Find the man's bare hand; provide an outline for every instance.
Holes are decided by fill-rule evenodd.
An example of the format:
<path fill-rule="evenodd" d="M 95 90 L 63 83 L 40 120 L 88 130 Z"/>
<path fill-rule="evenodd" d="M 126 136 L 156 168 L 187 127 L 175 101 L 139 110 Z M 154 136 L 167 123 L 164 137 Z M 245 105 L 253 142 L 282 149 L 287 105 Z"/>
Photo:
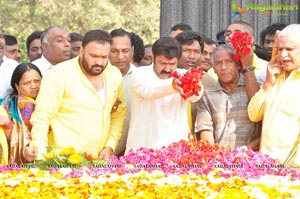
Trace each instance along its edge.
<path fill-rule="evenodd" d="M 270 90 L 270 88 L 272 88 L 276 80 L 276 75 L 280 74 L 282 70 L 283 70 L 279 59 L 278 52 L 278 35 L 280 31 L 278 29 L 275 34 L 274 42 L 273 45 L 272 56 L 267 68 L 267 75 L 265 83 L 263 85 L 263 89 L 266 91 Z"/>
<path fill-rule="evenodd" d="M 250 54 L 245 55 L 243 54 L 240 55 L 240 58 L 242 59 L 240 59 L 242 67 L 241 69 L 244 69 L 250 66 L 252 66 L 253 56 L 253 50 L 251 50 Z"/>
<path fill-rule="evenodd" d="M 114 104 L 112 108 L 111 113 L 116 112 L 116 111 L 118 108 L 119 104 L 121 104 L 121 101 L 118 99 L 117 99 Z"/>
<path fill-rule="evenodd" d="M 25 159 L 29 162 L 33 162 L 36 157 L 37 157 L 38 151 L 36 148 L 32 147 L 25 147 L 24 150 L 23 155 Z"/>
<path fill-rule="evenodd" d="M 276 80 L 276 75 L 280 74 L 282 70 L 283 70 L 280 61 L 279 63 L 278 55 L 274 57 L 273 56 L 269 63 L 267 67 L 267 75 L 265 83 L 263 84 L 263 88 L 266 92 L 267 91 L 271 88 L 272 88 Z"/>
<path fill-rule="evenodd" d="M 183 93 L 183 89 L 178 85 L 181 85 L 181 81 L 177 78 L 174 77 L 173 79 L 172 86 L 175 91 L 179 93 Z"/>
<path fill-rule="evenodd" d="M 8 140 L 10 140 L 12 128 L 13 128 L 13 124 L 10 118 L 6 116 L 0 116 L 0 125 L 3 129 Z"/>
<path fill-rule="evenodd" d="M 105 149 L 104 147 L 100 153 L 99 158 L 99 160 L 109 160 L 113 152 L 113 150 L 109 147 L 105 147 Z"/>

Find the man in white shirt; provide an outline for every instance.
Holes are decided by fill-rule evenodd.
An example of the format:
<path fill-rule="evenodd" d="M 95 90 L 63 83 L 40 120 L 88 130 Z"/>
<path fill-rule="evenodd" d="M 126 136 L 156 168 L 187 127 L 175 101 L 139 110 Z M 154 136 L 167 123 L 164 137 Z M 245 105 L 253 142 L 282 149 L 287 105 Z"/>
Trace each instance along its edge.
<path fill-rule="evenodd" d="M 29 61 L 32 62 L 35 60 L 40 58 L 42 54 L 42 49 L 41 40 L 40 38 L 43 32 L 41 31 L 34 31 L 28 36 L 26 40 L 27 56 Z"/>
<path fill-rule="evenodd" d="M 2 60 L 4 55 L 5 43 L 4 33 L 2 29 L 1 28 L 0 26 L 0 66 L 2 64 L 3 60 Z"/>
<path fill-rule="evenodd" d="M 34 64 L 39 68 L 42 74 L 43 75 L 44 75 L 55 65 L 59 63 L 67 60 L 70 59 L 71 46 L 70 43 L 70 38 L 69 34 L 64 28 L 56 26 L 52 26 L 47 29 L 43 32 L 41 36 L 41 40 L 43 52 L 42 57 L 32 62 Z"/>
<path fill-rule="evenodd" d="M 0 27 L 0 98 L 4 98 L 8 96 L 12 90 L 11 85 L 10 87 L 11 76 L 14 70 L 18 64 L 18 62 L 12 59 L 8 59 L 8 58 L 4 56 L 5 45 L 5 41 L 3 31 Z"/>
<path fill-rule="evenodd" d="M 135 68 L 137 69 L 132 73 L 131 86 L 131 118 L 126 148 L 126 154 L 132 149 L 137 149 L 142 147 L 153 148 L 158 148 L 165 146 L 182 139 L 187 139 L 190 131 L 188 123 L 187 106 L 189 100 L 186 100 L 181 97 L 179 88 L 176 83 L 180 80 L 173 78 L 169 78 L 170 74 L 177 70 L 180 73 L 187 71 L 183 69 L 177 69 L 178 60 L 181 57 L 182 51 L 180 43 L 176 39 L 169 37 L 162 37 L 154 43 L 152 48 L 154 57 L 154 61 L 153 65 Z M 201 96 L 197 96 L 193 101 L 199 100 Z"/>
<path fill-rule="evenodd" d="M 213 64 L 212 63 L 211 58 L 213 50 L 217 47 L 217 43 L 213 40 L 209 38 L 204 38 L 203 41 L 204 41 L 203 44 L 204 44 L 203 48 L 201 52 L 201 68 L 202 66 L 207 73 L 210 69 L 212 69 Z"/>
<path fill-rule="evenodd" d="M 18 41 L 16 37 L 12 35 L 6 35 L 4 36 L 5 40 L 5 56 L 8 58 L 16 60 L 19 64 L 21 61 L 21 54 L 20 47 Z"/>
<path fill-rule="evenodd" d="M 134 66 L 131 62 L 134 53 L 134 49 L 133 45 L 131 41 L 130 34 L 126 31 L 122 29 L 114 29 L 110 34 L 113 40 L 109 57 L 111 64 L 115 66 L 119 69 L 122 74 L 124 82 L 125 89 L 126 103 L 127 113 L 126 118 L 123 129 L 122 136 L 118 145 L 113 154 L 120 156 L 124 154 L 125 150 L 128 133 L 130 118 L 131 111 L 130 110 L 130 91 L 131 73 L 135 70 L 136 66 Z M 116 108 L 119 105 L 115 105 Z"/>

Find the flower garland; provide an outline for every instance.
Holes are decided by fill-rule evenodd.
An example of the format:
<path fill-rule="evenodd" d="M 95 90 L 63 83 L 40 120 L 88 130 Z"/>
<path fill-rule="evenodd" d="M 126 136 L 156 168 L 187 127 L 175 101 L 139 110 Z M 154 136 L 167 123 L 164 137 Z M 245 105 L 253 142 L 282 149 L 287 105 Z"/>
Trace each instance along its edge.
<path fill-rule="evenodd" d="M 203 89 L 200 83 L 200 82 L 204 77 L 204 69 L 201 67 L 197 67 L 199 68 L 188 71 L 183 75 L 180 74 L 176 71 L 171 74 L 170 77 L 174 77 L 179 79 L 180 80 L 180 84 L 178 86 L 182 88 L 183 92 L 182 91 L 181 96 L 185 99 L 186 99 L 193 96 L 199 96 L 200 91 Z"/>
<path fill-rule="evenodd" d="M 10 166 L 0 167 L 0 191 L 3 197 L 8 198 L 93 198 L 97 197 L 106 198 L 128 198 L 132 197 L 139 198 L 163 198 L 167 195 L 172 198 L 232 198 L 232 196 L 242 198 L 297 198 L 300 194 L 300 170 L 295 168 L 284 168 L 275 160 L 266 155 L 250 150 L 243 146 L 229 151 L 218 145 L 211 145 L 206 141 L 197 141 L 190 135 L 188 140 L 182 140 L 160 149 L 141 148 L 135 151 L 132 150 L 127 154 L 119 159 L 114 155 L 106 164 L 95 164 L 96 160 L 90 155 L 77 153 L 73 148 L 66 148 L 57 153 L 52 151 L 47 154 L 43 163 L 47 170 L 41 170 L 37 168 L 23 168 Z M 52 164 L 56 164 L 56 167 L 48 168 Z M 71 168 L 66 168 L 68 164 Z M 83 166 L 84 162 L 88 165 Z M 64 168 L 57 168 L 63 166 Z"/>
<path fill-rule="evenodd" d="M 156 172 L 151 174 L 144 171 L 134 174 L 125 174 L 121 176 L 117 174 L 109 174 L 94 176 L 90 176 L 85 170 L 80 177 L 64 179 L 62 176 L 66 173 L 70 172 L 70 169 L 60 169 L 58 173 L 51 173 L 34 169 L 29 170 L 25 169 L 21 172 L 7 171 L 0 174 L 0 190 L 2 198 L 84 198 L 166 198 L 166 194 L 170 198 L 230 198 L 234 197 L 243 198 L 296 198 L 299 196 L 300 185 L 299 181 L 290 181 L 287 177 L 271 176 L 265 176 L 259 179 L 253 179 L 249 180 L 238 177 L 226 178 L 221 177 L 215 174 L 205 175 L 165 175 L 161 172 Z"/>
<path fill-rule="evenodd" d="M 231 41 L 232 45 L 235 50 L 235 54 L 234 54 L 233 58 L 237 61 L 241 59 L 241 55 L 246 55 L 250 54 L 254 40 L 252 36 L 249 33 L 245 32 L 234 32 Z"/>
<path fill-rule="evenodd" d="M 45 155 L 45 160 L 32 165 L 24 165 L 36 168 L 49 170 L 56 173 L 57 168 L 81 168 L 85 166 L 93 168 L 90 175 L 103 175 L 109 173 L 117 173 L 122 174 L 139 172 L 143 170 L 150 173 L 154 171 L 159 170 L 166 174 L 187 174 L 194 173 L 200 175 L 207 175 L 211 172 L 217 172 L 219 176 L 228 177 L 237 176 L 245 178 L 258 178 L 267 174 L 279 176 L 290 176 L 292 180 L 300 179 L 300 171 L 293 168 L 286 168 L 281 164 L 267 155 L 256 152 L 245 147 L 239 147 L 232 150 L 228 150 L 223 147 L 216 144 L 211 146 L 207 141 L 196 141 L 191 135 L 188 140 L 183 140 L 171 144 L 160 149 L 141 148 L 137 150 L 130 150 L 126 155 L 119 158 L 112 156 L 109 161 L 102 161 L 95 159 L 86 153 L 80 154 L 75 152 L 74 148 L 66 148 L 57 153 L 52 151 Z M 80 175 L 80 171 L 73 171 L 76 172 L 65 177 L 72 177 Z"/>

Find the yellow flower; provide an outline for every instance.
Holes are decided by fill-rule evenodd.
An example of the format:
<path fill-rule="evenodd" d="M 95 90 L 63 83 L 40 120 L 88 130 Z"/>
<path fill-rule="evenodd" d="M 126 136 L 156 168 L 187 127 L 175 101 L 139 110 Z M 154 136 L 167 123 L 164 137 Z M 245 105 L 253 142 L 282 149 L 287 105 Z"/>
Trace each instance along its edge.
<path fill-rule="evenodd" d="M 69 156 L 75 153 L 75 149 L 72 147 L 69 147 L 62 149 L 59 154 L 61 156 Z"/>
<path fill-rule="evenodd" d="M 75 153 L 71 155 L 70 156 L 68 159 L 68 163 L 73 164 L 80 164 L 82 160 L 82 156 L 80 154 L 76 153 Z"/>
<path fill-rule="evenodd" d="M 56 154 L 55 155 L 55 151 L 52 151 L 50 152 L 45 155 L 45 159 L 49 160 L 54 158 Z"/>

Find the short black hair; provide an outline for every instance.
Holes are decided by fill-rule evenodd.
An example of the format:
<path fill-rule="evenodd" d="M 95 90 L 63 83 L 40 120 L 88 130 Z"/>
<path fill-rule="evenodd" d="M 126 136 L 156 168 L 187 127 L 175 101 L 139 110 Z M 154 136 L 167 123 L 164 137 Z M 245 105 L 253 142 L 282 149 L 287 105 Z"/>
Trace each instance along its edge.
<path fill-rule="evenodd" d="M 133 45 L 131 38 L 130 33 L 123 29 L 119 28 L 120 29 L 115 29 L 110 32 L 110 34 L 112 38 L 120 36 L 125 36 L 127 35 L 130 40 L 131 44 L 132 47 Z"/>
<path fill-rule="evenodd" d="M 112 43 L 112 39 L 108 32 L 104 31 L 106 30 L 97 29 L 95 30 L 91 30 L 87 32 L 84 36 L 82 44 L 82 47 L 85 47 L 89 42 L 94 41 L 98 41 L 102 43 L 107 42 L 111 45 Z"/>
<path fill-rule="evenodd" d="M 28 52 L 30 48 L 30 44 L 31 44 L 33 40 L 38 39 L 40 39 L 42 34 L 42 31 L 35 31 L 33 32 L 28 36 L 26 40 L 26 44 L 27 52 Z"/>
<path fill-rule="evenodd" d="M 267 49 L 264 48 L 260 46 L 255 44 L 254 47 L 255 45 L 254 53 L 260 58 L 267 61 L 270 61 L 271 57 L 272 56 L 268 53 Z"/>
<path fill-rule="evenodd" d="M 253 26 L 246 22 L 241 20 L 237 21 L 235 21 L 230 24 L 227 28 L 231 25 L 236 24 L 242 25 L 246 30 L 246 32 L 247 32 L 252 36 L 254 36 L 254 30 Z"/>
<path fill-rule="evenodd" d="M 184 31 L 188 30 L 192 30 L 192 27 L 188 24 L 184 23 L 181 23 L 177 24 L 173 26 L 172 25 L 171 31 L 181 30 Z"/>
<path fill-rule="evenodd" d="M 134 47 L 133 61 L 139 63 L 143 58 L 145 54 L 145 51 L 143 39 L 138 35 L 132 32 L 131 31 L 130 36 L 131 42 Z"/>
<path fill-rule="evenodd" d="M 175 39 L 182 45 L 192 45 L 192 44 L 194 41 L 195 40 L 199 42 L 201 50 L 202 51 L 204 47 L 203 39 L 200 35 L 199 33 L 189 30 L 181 32 L 177 35 L 176 35 Z"/>
<path fill-rule="evenodd" d="M 216 37 L 218 44 L 225 44 L 225 35 L 226 29 L 219 31 L 216 35 Z"/>
<path fill-rule="evenodd" d="M 260 41 L 261 45 L 264 45 L 265 41 L 265 37 L 267 34 L 270 35 L 275 35 L 276 31 L 276 30 L 280 30 L 284 29 L 287 25 L 283 23 L 274 23 L 272 24 L 263 30 L 262 31 L 260 34 Z"/>
<path fill-rule="evenodd" d="M 204 43 L 209 45 L 213 45 L 213 44 L 217 46 L 217 44 L 213 39 L 206 37 L 204 37 L 203 40 Z"/>
<path fill-rule="evenodd" d="M 70 40 L 71 42 L 78 41 L 83 41 L 83 36 L 80 34 L 75 32 L 71 32 L 73 33 L 70 33 Z"/>
<path fill-rule="evenodd" d="M 9 35 L 4 35 L 5 42 L 5 46 L 6 45 L 10 46 L 18 44 L 17 38 L 15 36 Z"/>
<path fill-rule="evenodd" d="M 169 37 L 162 37 L 156 41 L 155 42 L 152 47 L 153 57 L 154 55 L 154 61 L 157 56 L 162 55 L 168 58 L 169 59 L 175 58 L 179 59 L 181 57 L 182 53 L 182 48 L 180 43 L 174 38 L 167 36 Z"/>
<path fill-rule="evenodd" d="M 250 27 L 250 28 L 254 29 L 253 26 L 246 22 L 241 20 L 237 20 L 239 21 L 235 21 L 230 24 L 230 25 L 234 24 L 238 24 Z"/>

